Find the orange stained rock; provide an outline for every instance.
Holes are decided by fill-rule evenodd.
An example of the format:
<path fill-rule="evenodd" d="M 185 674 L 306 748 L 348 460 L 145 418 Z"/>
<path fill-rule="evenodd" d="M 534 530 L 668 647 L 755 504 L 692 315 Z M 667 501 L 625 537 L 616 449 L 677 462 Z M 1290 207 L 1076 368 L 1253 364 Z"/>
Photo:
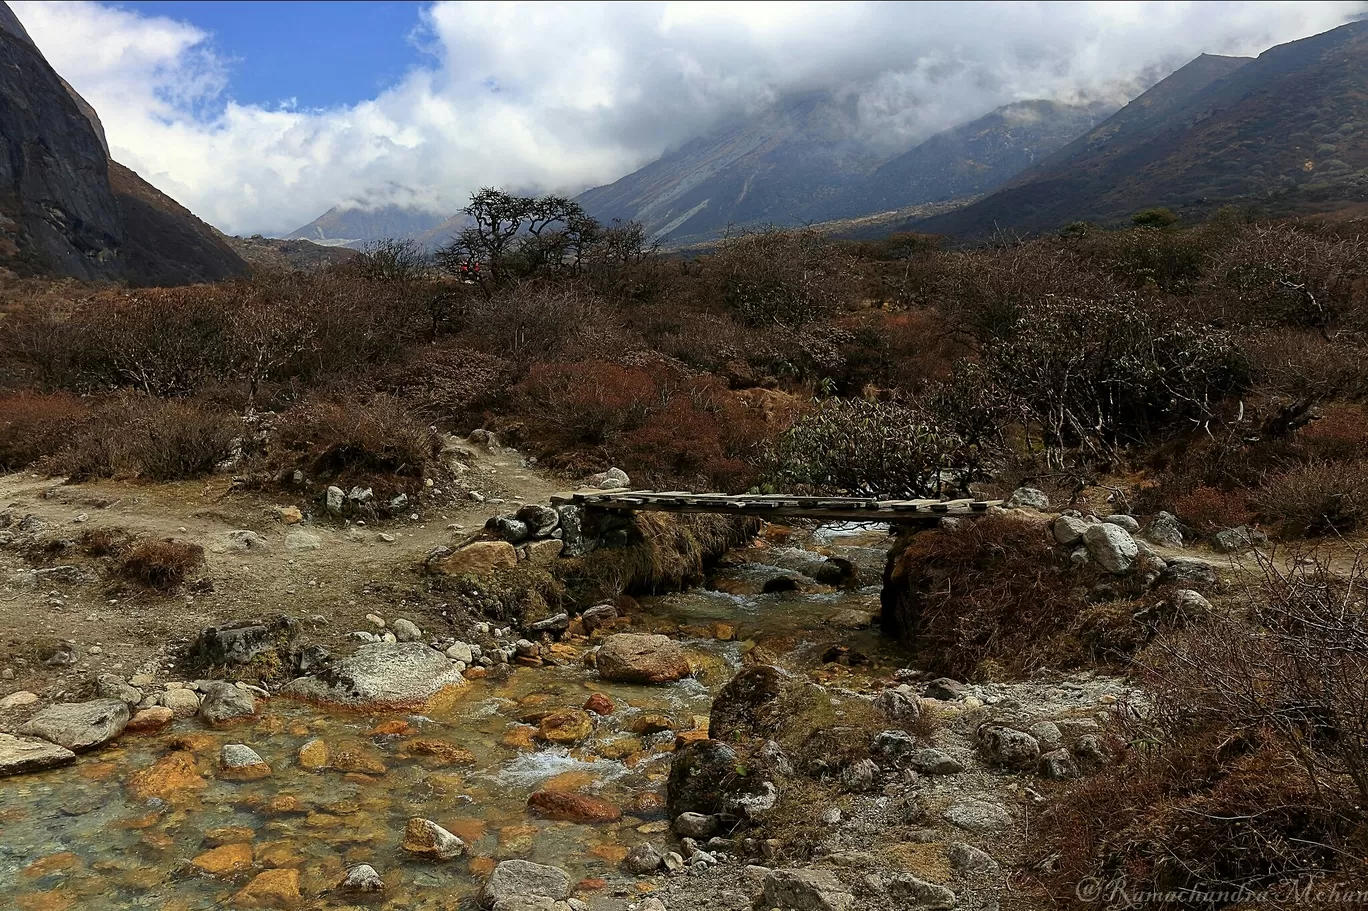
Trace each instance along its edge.
<path fill-rule="evenodd" d="M 369 775 L 382 775 L 388 770 L 380 758 L 359 748 L 349 747 L 335 751 L 332 757 L 331 767 L 336 770 L 344 772 L 354 772 Z"/>
<path fill-rule="evenodd" d="M 250 843 L 233 843 L 214 848 L 199 855 L 190 861 L 191 866 L 204 873 L 214 876 L 227 876 L 250 869 L 253 864 L 253 850 Z"/>
<path fill-rule="evenodd" d="M 184 750 L 177 750 L 156 761 L 152 766 L 134 773 L 128 780 L 127 789 L 131 796 L 140 800 L 159 798 L 170 802 L 187 797 L 196 791 L 205 788 L 207 783 L 198 771 L 193 754 Z"/>
<path fill-rule="evenodd" d="M 470 859 L 469 864 L 469 869 L 471 874 L 477 876 L 485 876 L 493 872 L 496 865 L 495 858 L 488 856 L 478 856 Z"/>
<path fill-rule="evenodd" d="M 232 904 L 240 908 L 261 909 L 292 909 L 304 902 L 300 890 L 300 872 L 292 868 L 277 868 L 260 873 L 232 898 Z"/>
<path fill-rule="evenodd" d="M 22 872 L 25 877 L 32 878 L 38 878 L 54 874 L 71 872 L 82 867 L 82 862 L 78 856 L 71 852 L 61 852 L 38 859 L 25 867 Z"/>
<path fill-rule="evenodd" d="M 617 864 L 623 861 L 629 853 L 629 849 L 625 846 L 613 844 L 599 844 L 589 848 L 589 853 L 612 864 Z"/>
<path fill-rule="evenodd" d="M 312 771 L 323 769 L 329 765 L 330 758 L 327 743 L 321 739 L 315 739 L 307 742 L 298 749 L 297 761 L 301 768 Z"/>
<path fill-rule="evenodd" d="M 384 722 L 377 725 L 370 733 L 374 735 L 405 736 L 409 736 L 417 733 L 417 729 L 407 722 L 403 720 L 396 719 Z"/>
<path fill-rule="evenodd" d="M 118 764 L 111 762 L 95 762 L 81 765 L 77 769 L 81 776 L 89 780 L 102 781 L 111 777 L 118 768 Z"/>
<path fill-rule="evenodd" d="M 461 818 L 444 823 L 444 827 L 463 841 L 469 844 L 473 843 L 484 837 L 487 831 L 487 824 L 482 820 L 474 818 Z"/>
<path fill-rule="evenodd" d="M 471 751 L 457 744 L 444 740 L 427 738 L 410 741 L 406 743 L 404 749 L 410 755 L 430 757 L 443 764 L 449 765 L 460 764 L 467 764 L 475 762 L 476 758 Z"/>
<path fill-rule="evenodd" d="M 21 894 L 16 899 L 19 911 L 66 911 L 76 906 L 77 898 L 60 887 L 54 890 Z"/>

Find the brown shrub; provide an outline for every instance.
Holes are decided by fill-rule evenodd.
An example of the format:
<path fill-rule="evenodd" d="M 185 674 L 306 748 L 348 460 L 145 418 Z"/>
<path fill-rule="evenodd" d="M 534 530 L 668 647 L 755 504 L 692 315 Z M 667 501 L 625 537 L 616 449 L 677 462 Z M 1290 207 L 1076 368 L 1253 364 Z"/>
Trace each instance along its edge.
<path fill-rule="evenodd" d="M 121 528 L 102 527 L 87 530 L 81 535 L 80 542 L 81 549 L 90 556 L 99 558 L 116 556 L 125 551 L 134 540 L 133 536 Z"/>
<path fill-rule="evenodd" d="M 1139 607 L 1135 580 L 1124 581 L 1092 569 L 1072 569 L 1065 549 L 1054 546 L 1045 527 L 1011 517 L 988 517 L 966 522 L 955 528 L 917 532 L 899 542 L 881 595 L 883 630 L 910 645 L 932 671 L 962 678 L 1028 674 L 1046 667 L 1061 669 L 1095 663 L 1122 664 L 1153 632 L 1133 618 Z M 1084 593 L 1098 581 L 1106 581 L 1112 600 L 1091 604 Z"/>
<path fill-rule="evenodd" d="M 1248 491 L 1239 490 L 1223 490 L 1200 484 L 1191 491 L 1176 498 L 1173 502 L 1173 512 L 1187 524 L 1195 529 L 1206 532 L 1247 524 L 1254 519 L 1254 512 L 1250 507 Z"/>
<path fill-rule="evenodd" d="M 406 408 L 426 419 L 467 428 L 475 426 L 479 414 L 486 408 L 507 404 L 502 400 L 511 382 L 512 367 L 500 358 L 474 349 L 458 341 L 448 339 L 416 350 L 408 361 L 383 368 L 375 377 L 374 388 L 402 402 Z"/>
<path fill-rule="evenodd" d="M 173 589 L 184 583 L 190 573 L 204 562 L 204 549 L 197 545 L 168 539 L 161 541 L 145 541 L 134 544 L 117 560 L 116 571 L 123 578 L 146 587 L 165 591 Z"/>
<path fill-rule="evenodd" d="M 269 455 L 276 467 L 300 467 L 319 477 L 334 480 L 344 485 L 356 483 L 374 487 L 377 496 L 404 491 L 412 494 L 422 488 L 423 478 L 429 475 L 440 452 L 440 440 L 432 430 L 412 418 L 396 400 L 387 396 L 378 396 L 364 404 L 324 402 L 301 406 L 280 416 Z"/>
<path fill-rule="evenodd" d="M 742 233 L 726 238 L 705 264 L 705 278 L 714 298 L 741 323 L 753 326 L 799 326 L 833 317 L 853 303 L 854 277 L 851 261 L 838 244 L 809 229 L 771 229 Z"/>
<path fill-rule="evenodd" d="M 1313 463 L 1299 466 L 1268 476 L 1252 498 L 1260 518 L 1270 524 L 1281 526 L 1285 533 L 1298 536 L 1345 535 L 1362 528 L 1368 521 L 1368 461 L 1337 463 Z"/>
<path fill-rule="evenodd" d="M 1136 659 L 1151 704 L 1145 711 L 1117 713 L 1111 747 L 1120 760 L 1093 779 L 1080 782 L 1051 804 L 1042 821 L 1041 854 L 1051 858 L 1041 881 L 1064 907 L 1094 907 L 1081 899 L 1078 886 L 1145 897 L 1139 908 L 1213 908 L 1231 905 L 1231 893 L 1326 881 L 1368 882 L 1362 849 L 1368 834 L 1362 808 L 1368 795 L 1368 702 L 1362 682 L 1368 671 L 1368 623 L 1360 593 L 1368 568 L 1360 554 L 1349 568 L 1334 569 L 1324 557 L 1289 559 L 1290 571 L 1265 560 L 1263 585 L 1251 592 L 1245 608 L 1162 639 Z M 1301 907 L 1288 892 L 1286 907 Z"/>
<path fill-rule="evenodd" d="M 195 400 L 165 400 L 123 394 L 97 404 L 92 419 L 85 421 L 62 450 L 38 464 L 49 473 L 68 475 L 77 480 L 99 477 L 138 478 L 158 482 L 198 477 L 213 472 L 218 464 L 230 456 L 234 443 L 242 432 L 242 423 L 234 416 L 211 408 Z"/>
<path fill-rule="evenodd" d="M 19 392 L 0 396 L 0 472 L 18 470 L 59 451 L 66 445 L 76 428 L 89 417 L 89 408 L 85 402 L 67 393 L 48 394 Z"/>

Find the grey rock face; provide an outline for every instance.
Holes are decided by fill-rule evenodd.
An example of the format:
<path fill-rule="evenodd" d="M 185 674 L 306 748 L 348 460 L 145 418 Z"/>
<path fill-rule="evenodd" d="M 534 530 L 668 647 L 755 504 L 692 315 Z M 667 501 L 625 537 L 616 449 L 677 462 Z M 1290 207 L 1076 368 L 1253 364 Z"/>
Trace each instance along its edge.
<path fill-rule="evenodd" d="M 256 700 L 252 693 L 225 682 L 211 681 L 200 685 L 203 694 L 198 713 L 201 718 L 211 725 L 221 725 L 237 719 L 253 716 L 256 711 Z"/>
<path fill-rule="evenodd" d="M 1169 561 L 1161 577 L 1161 581 L 1193 589 L 1211 589 L 1218 585 L 1219 580 L 1215 567 L 1205 561 L 1192 558 L 1176 558 Z"/>
<path fill-rule="evenodd" d="M 131 717 L 129 706 L 121 699 L 96 699 L 87 702 L 50 705 L 41 710 L 18 730 L 21 735 L 39 737 L 76 752 L 93 748 L 108 742 L 122 732 Z"/>
<path fill-rule="evenodd" d="M 1065 780 L 1079 777 L 1079 770 L 1069 752 L 1063 749 L 1059 749 L 1044 754 L 1040 757 L 1038 765 L 1038 774 L 1043 778 L 1050 780 Z"/>
<path fill-rule="evenodd" d="M 1004 808 L 996 804 L 973 798 L 965 798 L 954 803 L 942 813 L 945 820 L 958 827 L 979 834 L 1000 831 L 1009 827 L 1012 821 L 1010 816 Z"/>
<path fill-rule="evenodd" d="M 888 719 L 896 723 L 905 725 L 915 723 L 921 717 L 921 708 L 919 698 L 915 690 L 908 683 L 883 690 L 876 699 L 876 704 Z"/>
<path fill-rule="evenodd" d="M 962 683 L 946 676 L 929 681 L 924 690 L 923 695 L 927 698 L 945 701 L 951 701 L 961 698 L 966 692 L 968 688 Z"/>
<path fill-rule="evenodd" d="M 246 664 L 258 655 L 276 648 L 277 642 L 287 643 L 294 633 L 294 625 L 283 617 L 269 624 L 259 622 L 247 622 L 218 627 L 209 627 L 203 630 L 191 648 L 191 658 L 203 666 L 216 666 L 231 664 Z"/>
<path fill-rule="evenodd" d="M 871 747 L 874 754 L 888 760 L 898 760 L 917 752 L 916 739 L 905 731 L 896 729 L 879 732 L 873 739 Z"/>
<path fill-rule="evenodd" d="M 1171 513 L 1161 511 L 1157 514 L 1144 531 L 1144 537 L 1152 543 L 1163 547 L 1174 548 L 1180 548 L 1184 546 L 1183 524 Z"/>
<path fill-rule="evenodd" d="M 342 516 L 346 510 L 346 493 L 340 487 L 334 486 L 330 486 L 326 489 L 325 496 L 325 501 L 327 512 L 335 516 Z"/>
<path fill-rule="evenodd" d="M 953 842 L 947 853 L 952 866 L 955 870 L 964 874 L 973 874 L 977 873 L 992 874 L 998 872 L 999 866 L 990 855 L 978 848 L 962 842 Z"/>
<path fill-rule="evenodd" d="M 1029 768 L 1034 766 L 1040 755 L 1039 744 L 1033 736 L 1010 728 L 999 726 L 987 726 L 979 734 L 980 748 L 986 758 L 995 764 L 1014 768 Z"/>
<path fill-rule="evenodd" d="M 502 515 L 493 517 L 487 522 L 486 527 L 496 532 L 506 541 L 511 544 L 518 544 L 530 538 L 530 531 L 527 524 L 512 515 Z"/>
<path fill-rule="evenodd" d="M 1104 569 L 1116 575 L 1126 574 L 1133 567 L 1139 554 L 1139 548 L 1129 532 L 1117 525 L 1103 522 L 1091 525 L 1084 531 L 1083 540 L 1091 557 Z"/>
<path fill-rule="evenodd" d="M 673 820 L 673 827 L 674 833 L 682 838 L 692 838 L 698 840 L 705 840 L 719 834 L 722 828 L 720 819 L 716 815 L 687 812 L 682 813 Z"/>
<path fill-rule="evenodd" d="M 572 879 L 568 873 L 558 868 L 522 860 L 507 860 L 499 863 L 484 884 L 479 895 L 479 903 L 486 908 L 492 908 L 501 901 L 508 900 L 544 898 L 553 901 L 563 901 L 571 895 Z"/>
<path fill-rule="evenodd" d="M 96 682 L 96 695 L 102 698 L 118 699 L 131 706 L 136 706 L 141 702 L 143 697 L 141 691 L 127 683 L 123 678 L 113 674 L 100 674 Z"/>
<path fill-rule="evenodd" d="M 355 707 L 417 707 L 446 688 L 466 685 L 466 681 L 445 655 L 420 642 L 380 642 L 361 645 L 352 656 L 337 660 L 330 667 L 315 675 L 295 679 L 282 688 L 282 694 L 313 702 Z"/>
<path fill-rule="evenodd" d="M 1028 508 L 1043 511 L 1048 510 L 1050 506 L 1048 495 L 1038 489 L 1027 487 L 1023 487 L 1015 490 L 1008 498 L 1004 504 L 1005 508 L 1014 509 Z"/>
<path fill-rule="evenodd" d="M 760 897 L 756 901 L 756 907 L 790 909 L 794 911 L 849 911 L 854 905 L 854 897 L 834 874 L 824 870 L 802 869 L 773 869 L 765 876 Z"/>
<path fill-rule="evenodd" d="M 629 852 L 624 861 L 625 868 L 630 872 L 637 875 L 647 875 L 658 871 L 663 863 L 663 857 L 659 850 L 649 843 L 643 843 L 636 846 Z M 696 816 L 700 814 L 683 814 Z"/>
<path fill-rule="evenodd" d="M 947 887 L 925 881 L 909 873 L 900 873 L 890 878 L 885 885 L 887 892 L 897 901 L 903 902 L 900 907 L 923 909 L 929 911 L 947 911 L 957 906 L 957 898 L 954 892 Z"/>
<path fill-rule="evenodd" d="M 6 733 L 0 733 L 0 778 L 58 767 L 75 762 L 76 755 L 72 750 L 39 738 L 21 737 Z"/>
<path fill-rule="evenodd" d="M 564 545 L 562 556 L 575 557 L 581 556 L 593 549 L 594 543 L 584 532 L 583 523 L 583 512 L 581 507 L 571 504 L 564 504 L 555 507 L 559 517 L 558 525 Z"/>
<path fill-rule="evenodd" d="M 560 516 L 556 509 L 538 504 L 529 504 L 516 511 L 515 518 L 524 523 L 528 530 L 530 536 L 534 538 L 546 538 L 559 526 Z"/>
<path fill-rule="evenodd" d="M 1246 526 L 1239 526 L 1223 530 L 1214 535 L 1212 546 L 1217 552 L 1227 554 L 1236 554 L 1246 552 L 1267 543 L 1268 539 L 1264 533 Z"/>
<path fill-rule="evenodd" d="M 917 751 L 911 758 L 910 767 L 922 775 L 954 775 L 962 773 L 964 769 L 964 765 L 947 754 L 939 750 L 928 748 Z"/>
<path fill-rule="evenodd" d="M 242 744 L 224 744 L 220 751 L 220 767 L 227 770 L 247 768 L 266 764 L 261 756 L 249 746 Z"/>

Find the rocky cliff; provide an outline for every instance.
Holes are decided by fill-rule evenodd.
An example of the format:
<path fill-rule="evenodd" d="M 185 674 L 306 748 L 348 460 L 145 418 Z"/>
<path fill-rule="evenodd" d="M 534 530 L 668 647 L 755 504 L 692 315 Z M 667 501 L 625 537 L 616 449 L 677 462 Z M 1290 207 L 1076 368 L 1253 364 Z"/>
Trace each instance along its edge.
<path fill-rule="evenodd" d="M 162 285 L 215 280 L 245 273 L 248 267 L 207 225 L 126 168 L 109 159 L 103 128 L 94 109 L 69 87 L 45 60 L 10 9 L 0 2 L 0 263 L 27 273 L 52 273 L 87 279 L 126 281 L 140 285 Z"/>

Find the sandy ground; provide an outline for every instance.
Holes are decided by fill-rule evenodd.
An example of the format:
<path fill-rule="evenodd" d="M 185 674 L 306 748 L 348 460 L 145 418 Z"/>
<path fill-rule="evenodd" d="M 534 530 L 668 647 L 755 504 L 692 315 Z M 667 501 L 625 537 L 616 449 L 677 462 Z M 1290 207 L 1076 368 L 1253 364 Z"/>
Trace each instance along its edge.
<path fill-rule="evenodd" d="M 526 502 L 543 502 L 567 484 L 526 466 L 517 451 L 472 452 L 468 468 L 448 485 L 462 492 L 445 504 L 421 508 L 417 518 L 366 524 L 343 523 L 323 515 L 319 504 L 285 492 L 235 491 L 226 475 L 199 482 L 154 485 L 107 481 L 76 484 L 30 474 L 0 475 L 0 516 L 8 513 L 10 524 L 0 532 L 0 578 L 0 674 L 13 670 L 13 680 L 0 680 L 0 694 L 24 688 L 52 698 L 98 670 L 129 675 L 208 625 L 278 614 L 326 619 L 309 638 L 331 645 L 353 630 L 366 628 L 366 613 L 440 623 L 440 606 L 426 593 L 419 567 L 433 547 L 456 544 L 481 528 L 488 517 Z M 109 527 L 153 538 L 172 538 L 203 546 L 206 561 L 183 591 L 170 596 L 137 589 L 108 576 L 108 568 L 73 546 L 55 552 L 43 552 L 53 542 L 78 540 L 84 532 Z M 68 668 L 50 669 L 34 658 L 63 638 L 76 643 L 82 661 Z M 229 534 L 240 529 L 255 532 L 267 541 L 265 548 L 236 549 Z M 84 581 L 66 582 L 32 572 L 58 566 L 79 566 Z M 306 513 L 306 521 L 289 527 L 277 517 L 277 507 L 294 505 Z M 301 532 L 317 538 L 317 548 L 290 546 L 286 537 L 299 538 Z M 43 524 L 32 532 L 20 529 L 25 517 L 34 517 Z M 487 499 L 481 503 L 464 496 L 464 489 L 480 490 Z"/>

